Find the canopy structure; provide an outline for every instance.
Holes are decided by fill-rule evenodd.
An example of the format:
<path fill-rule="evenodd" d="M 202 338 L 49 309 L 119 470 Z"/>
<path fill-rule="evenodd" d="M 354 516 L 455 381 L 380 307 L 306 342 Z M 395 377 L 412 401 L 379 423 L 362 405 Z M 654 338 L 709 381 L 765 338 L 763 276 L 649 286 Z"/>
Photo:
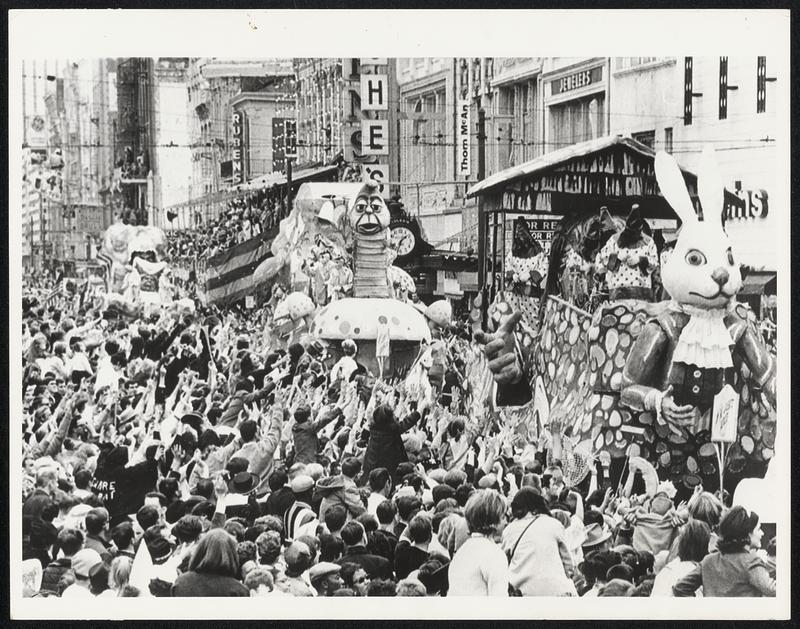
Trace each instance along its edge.
<path fill-rule="evenodd" d="M 520 165 L 511 167 L 490 176 L 471 187 L 467 193 L 468 197 L 480 196 L 486 201 L 485 208 L 534 213 L 545 212 L 563 214 L 582 209 L 597 209 L 600 202 L 613 213 L 615 209 L 627 211 L 632 203 L 639 203 L 645 216 L 651 218 L 676 218 L 661 195 L 655 177 L 654 166 L 655 150 L 629 137 L 611 135 L 569 146 L 543 155 Z M 682 168 L 690 195 L 696 200 L 697 182 L 696 175 Z M 742 202 L 732 192 L 725 190 L 726 206 L 736 206 Z"/>
<path fill-rule="evenodd" d="M 286 174 L 279 172 L 275 172 L 265 174 L 237 187 L 239 189 L 248 191 L 276 185 L 283 185 L 287 183 L 287 178 Z M 328 165 L 324 166 L 301 169 L 294 171 L 292 177 L 292 185 L 335 172 L 339 169 L 337 165 Z"/>
<path fill-rule="evenodd" d="M 655 175 L 655 150 L 629 137 L 611 135 L 576 144 L 548 153 L 522 164 L 491 175 L 470 188 L 466 196 L 481 198 L 478 228 L 479 262 L 479 285 L 489 288 L 489 301 L 493 296 L 494 284 L 502 284 L 500 268 L 506 256 L 513 229 L 513 221 L 518 218 L 531 221 L 531 229 L 543 243 L 547 243 L 558 230 L 568 230 L 572 225 L 598 214 L 601 207 L 606 207 L 613 216 L 626 217 L 633 204 L 638 204 L 643 218 L 647 219 L 653 229 L 673 231 L 679 227 L 678 217 L 661 194 Z M 681 168 L 687 188 L 698 212 L 703 213 L 697 197 L 697 175 Z M 740 204 L 742 200 L 726 189 L 725 194 L 725 211 Z"/>

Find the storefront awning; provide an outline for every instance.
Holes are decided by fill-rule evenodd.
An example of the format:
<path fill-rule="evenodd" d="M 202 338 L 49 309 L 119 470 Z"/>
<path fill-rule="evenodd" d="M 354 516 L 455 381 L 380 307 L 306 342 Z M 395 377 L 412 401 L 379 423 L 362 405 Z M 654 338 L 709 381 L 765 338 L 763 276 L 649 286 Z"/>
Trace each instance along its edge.
<path fill-rule="evenodd" d="M 246 184 L 237 187 L 243 190 L 254 190 L 275 185 L 283 185 L 288 182 L 286 175 L 282 173 L 269 173 L 257 178 Z M 292 180 L 293 184 L 311 179 L 315 177 L 327 174 L 338 169 L 338 165 L 328 165 L 313 168 L 301 169 L 293 172 Z"/>
<path fill-rule="evenodd" d="M 468 190 L 467 197 L 478 195 L 518 179 L 526 178 L 568 161 L 603 151 L 615 145 L 622 145 L 646 157 L 654 157 L 655 152 L 647 146 L 631 138 L 617 135 L 612 135 L 571 145 L 545 154 L 518 166 L 514 166 L 494 174 L 479 182 Z"/>
<path fill-rule="evenodd" d="M 764 270 L 763 272 L 751 272 L 744 278 L 742 287 L 739 293 L 741 295 L 776 295 L 777 273 Z"/>

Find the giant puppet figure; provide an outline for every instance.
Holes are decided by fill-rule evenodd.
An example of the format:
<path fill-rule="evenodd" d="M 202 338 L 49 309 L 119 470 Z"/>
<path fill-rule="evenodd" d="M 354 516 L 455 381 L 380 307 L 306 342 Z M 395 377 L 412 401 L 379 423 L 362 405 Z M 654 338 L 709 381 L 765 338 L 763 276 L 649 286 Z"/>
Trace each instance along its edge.
<path fill-rule="evenodd" d="M 359 361 L 376 374 L 379 370 L 375 355 L 379 327 L 384 320 L 388 326 L 393 368 L 401 369 L 410 365 L 418 353 L 421 341 L 430 341 L 430 333 L 425 317 L 413 306 L 395 298 L 390 269 L 393 256 L 389 226 L 391 216 L 377 184 L 369 181 L 349 200 L 346 217 L 346 234 L 352 238 L 353 258 L 352 296 L 338 299 L 321 308 L 314 319 L 313 334 L 331 343 L 333 355 L 337 356 L 340 342 L 348 338 L 357 343 Z"/>
<path fill-rule="evenodd" d="M 162 230 L 153 226 L 134 226 L 117 223 L 108 228 L 103 237 L 101 251 L 112 261 L 109 275 L 107 301 L 109 305 L 125 313 L 132 315 L 143 308 L 147 309 L 158 308 L 162 303 L 171 301 L 171 290 L 168 279 L 169 265 L 162 258 L 165 252 L 166 239 Z"/>
<path fill-rule="evenodd" d="M 700 482 L 709 490 L 719 488 L 719 469 L 711 426 L 715 402 L 721 407 L 730 390 L 739 395 L 732 441 L 723 465 L 725 488 L 731 491 L 742 478 L 763 476 L 775 449 L 775 360 L 759 337 L 752 311 L 735 300 L 742 283 L 739 262 L 724 227 L 724 192 L 712 150 L 705 150 L 698 179 L 698 194 L 702 207 L 702 217 L 696 213 L 678 165 L 670 155 L 662 152 L 655 157 L 655 172 L 661 192 L 683 223 L 674 249 L 661 269 L 663 283 L 672 300 L 658 303 L 629 299 L 607 302 L 591 316 L 555 299 L 548 300 L 540 334 L 532 339 L 517 324 L 522 316 L 506 306 L 504 316 L 494 333 L 477 332 L 498 387 L 498 404 L 519 406 L 529 403 L 543 425 L 549 421 L 576 445 L 594 453 L 608 452 L 616 463 L 611 472 L 621 474 L 626 458 L 639 455 L 652 462 L 662 480 L 671 479 L 684 495 Z"/>

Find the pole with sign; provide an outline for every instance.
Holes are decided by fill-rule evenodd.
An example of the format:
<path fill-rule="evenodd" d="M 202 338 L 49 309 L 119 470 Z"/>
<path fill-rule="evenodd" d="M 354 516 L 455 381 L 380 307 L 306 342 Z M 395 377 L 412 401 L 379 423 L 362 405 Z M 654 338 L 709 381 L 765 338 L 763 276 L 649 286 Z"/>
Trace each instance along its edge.
<path fill-rule="evenodd" d="M 730 384 L 726 384 L 714 398 L 712 409 L 711 439 L 715 447 L 719 464 L 720 496 L 722 496 L 724 473 L 724 466 L 726 454 L 726 444 L 735 442 L 737 437 L 739 396 Z"/>
<path fill-rule="evenodd" d="M 291 119 L 284 120 L 284 153 L 286 168 L 286 184 L 287 188 L 286 213 L 291 212 L 292 206 L 292 162 L 297 156 L 297 142 L 296 121 Z"/>

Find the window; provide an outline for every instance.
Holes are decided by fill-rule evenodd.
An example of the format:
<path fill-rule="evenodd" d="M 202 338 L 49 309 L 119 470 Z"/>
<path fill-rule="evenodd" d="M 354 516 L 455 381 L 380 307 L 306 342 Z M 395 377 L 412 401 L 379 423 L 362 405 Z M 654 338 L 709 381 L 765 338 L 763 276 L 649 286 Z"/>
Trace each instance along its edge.
<path fill-rule="evenodd" d="M 578 99 L 550 107 L 550 129 L 549 150 L 555 150 L 564 146 L 596 138 L 605 134 L 605 95 L 599 94 Z"/>
<path fill-rule="evenodd" d="M 684 125 L 688 126 L 692 124 L 693 86 L 693 57 L 685 57 L 684 66 Z"/>
<path fill-rule="evenodd" d="M 666 152 L 671 154 L 673 151 L 673 129 L 670 127 L 664 129 L 664 149 Z"/>
<path fill-rule="evenodd" d="M 645 65 L 659 61 L 662 58 L 656 57 L 620 57 L 616 59 L 616 69 L 620 70 L 633 68 Z"/>
<path fill-rule="evenodd" d="M 637 141 L 647 146 L 652 149 L 654 148 L 655 140 L 655 130 L 650 130 L 631 134 L 632 138 Z"/>
<path fill-rule="evenodd" d="M 766 56 L 759 56 L 757 60 L 757 113 L 764 113 L 766 110 Z"/>
<path fill-rule="evenodd" d="M 727 108 L 728 78 L 728 57 L 720 57 L 719 70 L 719 109 L 718 116 L 721 121 L 727 119 Z"/>

